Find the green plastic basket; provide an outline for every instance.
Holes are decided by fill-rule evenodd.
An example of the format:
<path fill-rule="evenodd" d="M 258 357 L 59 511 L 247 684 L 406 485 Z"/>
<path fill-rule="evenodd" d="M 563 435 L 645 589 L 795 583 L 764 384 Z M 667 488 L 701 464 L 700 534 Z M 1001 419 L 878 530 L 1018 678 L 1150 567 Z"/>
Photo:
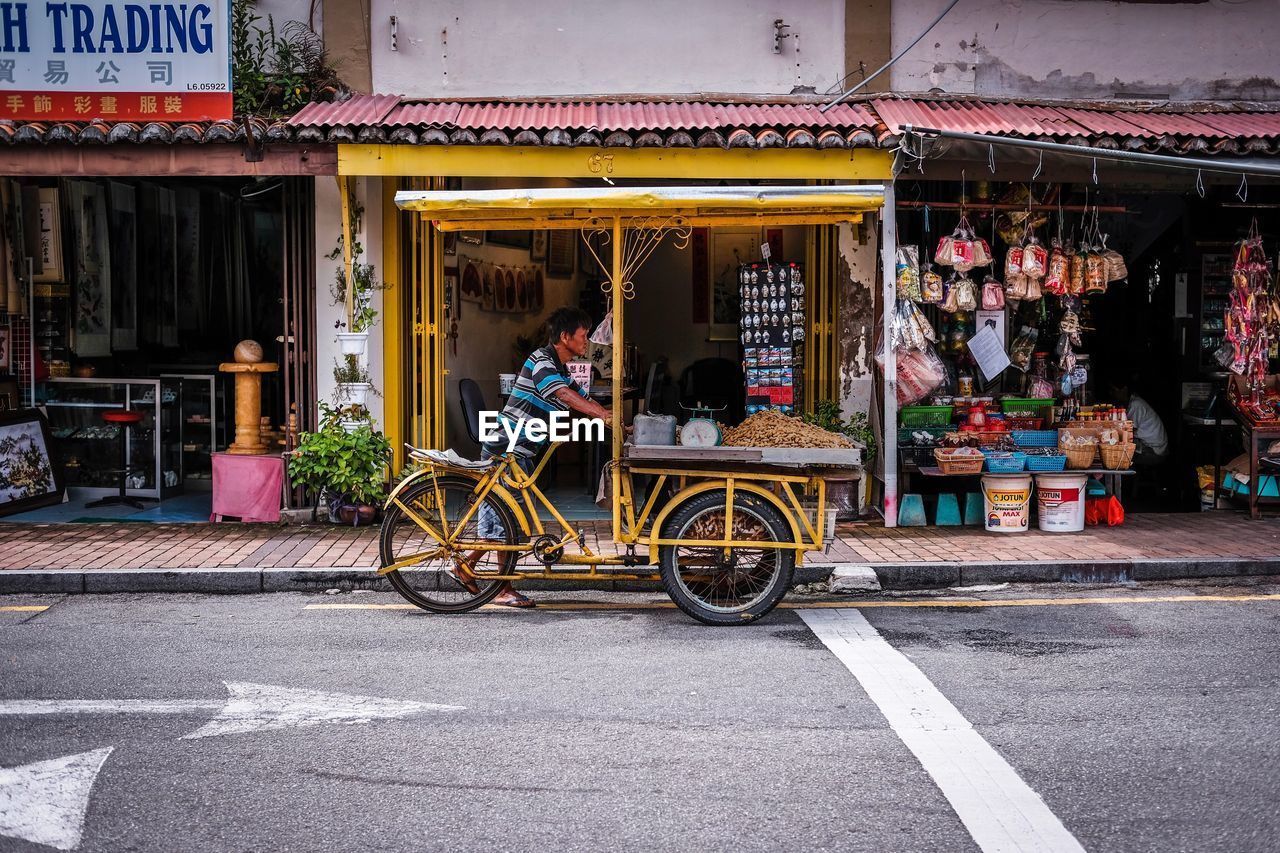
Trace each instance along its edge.
<path fill-rule="evenodd" d="M 903 406 L 900 411 L 900 427 L 909 427 L 949 426 L 951 422 L 953 413 L 953 406 Z"/>
<path fill-rule="evenodd" d="M 1002 412 L 1006 413 L 1017 412 L 1028 412 L 1033 417 L 1044 417 L 1043 410 L 1047 408 L 1051 409 L 1054 403 L 1054 399 L 1034 398 L 1008 398 L 1001 401 Z"/>

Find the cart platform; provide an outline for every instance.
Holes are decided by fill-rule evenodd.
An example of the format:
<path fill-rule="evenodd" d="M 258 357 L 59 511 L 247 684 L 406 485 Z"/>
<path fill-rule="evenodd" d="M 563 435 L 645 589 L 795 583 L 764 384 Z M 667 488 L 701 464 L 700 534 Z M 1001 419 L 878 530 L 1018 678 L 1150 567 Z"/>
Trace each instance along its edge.
<path fill-rule="evenodd" d="M 761 447 L 689 447 L 674 445 L 639 445 L 625 444 L 623 450 L 623 459 L 635 463 L 679 463 L 693 467 L 738 464 L 791 468 L 825 467 L 840 468 L 862 468 L 862 451 L 858 448 L 783 448 Z"/>

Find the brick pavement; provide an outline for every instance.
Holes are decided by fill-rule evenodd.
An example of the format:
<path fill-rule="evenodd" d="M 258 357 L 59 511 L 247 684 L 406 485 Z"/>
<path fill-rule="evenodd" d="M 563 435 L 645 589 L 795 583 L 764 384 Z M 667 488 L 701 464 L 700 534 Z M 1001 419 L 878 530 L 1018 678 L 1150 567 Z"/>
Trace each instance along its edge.
<path fill-rule="evenodd" d="M 1090 528 L 1079 534 L 1029 532 L 1000 535 L 973 529 L 928 527 L 887 529 L 875 524 L 841 525 L 839 538 L 824 552 L 806 556 L 807 563 L 901 564 L 951 562 L 1012 562 L 1117 561 L 1187 559 L 1280 559 L 1280 524 L 1274 520 L 1252 521 L 1236 513 L 1133 515 L 1119 528 Z M 218 524 L 134 524 L 0 524 L 0 569 L 263 568 L 356 568 L 376 566 L 378 559 L 377 530 L 331 527 Z M 605 522 L 583 522 L 591 548 L 616 552 Z"/>

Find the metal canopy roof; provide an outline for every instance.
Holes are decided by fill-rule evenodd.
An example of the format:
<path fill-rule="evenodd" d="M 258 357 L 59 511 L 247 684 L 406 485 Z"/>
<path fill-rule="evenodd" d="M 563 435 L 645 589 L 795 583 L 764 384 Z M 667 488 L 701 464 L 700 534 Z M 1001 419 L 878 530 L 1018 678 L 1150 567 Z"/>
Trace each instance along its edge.
<path fill-rule="evenodd" d="M 576 228 L 604 220 L 625 219 L 628 225 L 650 227 L 653 219 L 675 219 L 686 225 L 777 224 L 819 224 L 860 219 L 862 213 L 880 208 L 884 200 L 884 186 L 877 184 L 827 186 L 703 186 L 572 188 L 535 188 L 447 191 L 400 191 L 394 199 L 401 209 L 416 211 L 435 221 L 442 230 L 553 228 Z"/>

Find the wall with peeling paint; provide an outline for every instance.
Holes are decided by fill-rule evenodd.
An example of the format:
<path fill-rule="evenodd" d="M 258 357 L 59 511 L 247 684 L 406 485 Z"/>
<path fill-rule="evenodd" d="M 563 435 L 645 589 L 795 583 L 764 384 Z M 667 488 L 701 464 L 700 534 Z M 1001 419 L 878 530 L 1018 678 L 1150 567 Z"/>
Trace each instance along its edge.
<path fill-rule="evenodd" d="M 738 0 L 732 4 L 710 0 L 651 0 L 645 3 L 580 3 L 551 0 L 532 5 L 524 0 L 441 0 L 429 4 L 413 0 L 373 0 L 371 11 L 371 55 L 374 91 L 433 97 L 497 96 L 506 97 L 596 94 L 724 92 L 786 94 L 798 83 L 824 91 L 844 74 L 844 3 L 840 0 Z M 785 39 L 780 54 L 773 53 L 774 20 L 781 17 L 799 37 Z M 390 18 L 397 16 L 398 49 L 392 52 Z"/>
<path fill-rule="evenodd" d="M 935 89 L 950 93 L 1071 99 L 1280 100 L 1280 68 L 1274 48 L 1280 40 L 1280 0 L 1212 0 L 1206 3 L 1128 3 L 1093 0 L 964 0 L 891 70 L 894 91 L 920 92 Z M 917 0 L 893 3 L 892 29 L 895 52 L 915 38 L 943 8 L 947 0 Z"/>
<path fill-rule="evenodd" d="M 874 381 L 875 295 L 878 290 L 877 240 L 874 225 L 869 223 L 861 231 L 866 242 L 859 243 L 859 228 L 845 224 L 838 227 L 837 283 L 840 290 L 840 325 L 838 329 L 839 364 L 838 393 L 842 411 L 846 417 L 854 412 L 869 413 Z"/>

